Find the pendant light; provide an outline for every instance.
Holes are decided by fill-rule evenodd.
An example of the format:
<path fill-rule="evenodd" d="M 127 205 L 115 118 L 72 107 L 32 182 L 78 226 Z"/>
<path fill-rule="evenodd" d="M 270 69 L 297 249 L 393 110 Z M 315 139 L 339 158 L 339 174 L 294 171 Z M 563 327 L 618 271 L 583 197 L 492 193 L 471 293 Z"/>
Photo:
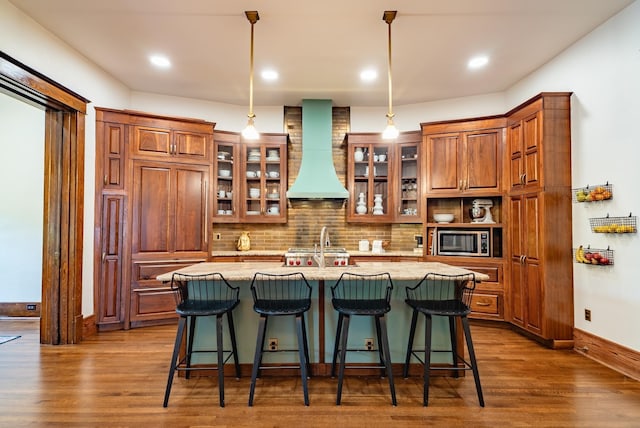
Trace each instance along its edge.
<path fill-rule="evenodd" d="M 253 83 L 254 43 L 254 25 L 259 19 L 259 15 L 257 11 L 245 11 L 245 15 L 251 24 L 250 58 L 249 100 L 249 109 L 247 125 L 242 132 L 242 136 L 246 139 L 251 140 L 255 140 L 259 138 L 259 134 L 254 125 L 255 114 L 253 112 Z"/>
<path fill-rule="evenodd" d="M 385 11 L 383 15 L 383 19 L 388 25 L 388 102 L 387 125 L 382 134 L 383 139 L 397 139 L 399 132 L 395 125 L 393 119 L 394 116 L 392 108 L 392 64 L 391 56 L 392 52 L 391 45 L 391 24 L 396 17 L 397 11 Z"/>

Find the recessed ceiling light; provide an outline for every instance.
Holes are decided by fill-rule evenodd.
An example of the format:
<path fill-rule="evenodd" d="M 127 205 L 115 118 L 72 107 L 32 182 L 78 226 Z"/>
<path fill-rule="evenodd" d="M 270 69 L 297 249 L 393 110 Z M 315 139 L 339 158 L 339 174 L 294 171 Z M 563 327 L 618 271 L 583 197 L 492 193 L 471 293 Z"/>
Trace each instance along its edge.
<path fill-rule="evenodd" d="M 488 57 L 484 56 L 478 56 L 469 60 L 468 64 L 468 68 L 472 69 L 476 69 L 481 68 L 488 64 L 489 60 Z"/>
<path fill-rule="evenodd" d="M 278 79 L 279 75 L 277 71 L 268 69 L 270 70 L 266 70 L 262 71 L 261 75 L 264 80 L 270 81 L 274 81 Z"/>
<path fill-rule="evenodd" d="M 360 74 L 360 79 L 365 82 L 369 82 L 373 81 L 377 79 L 377 71 L 372 69 L 364 69 Z"/>
<path fill-rule="evenodd" d="M 150 63 L 159 68 L 168 68 L 172 65 L 171 64 L 170 60 L 166 57 L 161 55 L 153 55 L 149 57 Z"/>

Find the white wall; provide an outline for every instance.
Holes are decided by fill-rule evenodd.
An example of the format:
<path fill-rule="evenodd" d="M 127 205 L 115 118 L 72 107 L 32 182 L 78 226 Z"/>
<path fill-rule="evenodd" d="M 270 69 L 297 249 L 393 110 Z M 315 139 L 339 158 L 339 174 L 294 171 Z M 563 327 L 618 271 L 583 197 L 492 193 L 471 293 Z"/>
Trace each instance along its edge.
<path fill-rule="evenodd" d="M 0 282 L 0 302 L 41 302 L 43 213 L 44 181 L 44 111 L 4 94 L 0 92 L 0 149 L 2 156 L 0 163 L 0 183 L 9 184 L 2 187 L 0 209 L 0 270 L 4 279 Z"/>
<path fill-rule="evenodd" d="M 574 264 L 575 327 L 636 350 L 640 350 L 640 335 L 636 332 L 640 323 L 640 289 L 637 278 L 640 249 L 640 234 L 613 235 L 591 233 L 588 219 L 610 216 L 640 216 L 640 198 L 637 193 L 640 175 L 637 134 L 634 129 L 640 119 L 640 2 L 634 2 L 620 13 L 582 39 L 546 65 L 507 91 L 508 104 L 514 106 L 540 91 L 572 91 L 572 188 L 609 182 L 613 184 L 613 199 L 605 202 L 573 204 L 573 234 L 574 246 L 583 245 L 614 250 L 614 265 L 607 268 Z M 584 321 L 584 308 L 592 309 L 592 322 Z"/>
<path fill-rule="evenodd" d="M 214 122 L 216 130 L 239 132 L 247 125 L 248 106 L 241 106 L 219 103 L 210 101 L 191 99 L 165 95 L 139 92 L 134 91 L 131 95 L 131 109 L 140 111 L 177 116 L 197 118 Z M 259 132 L 270 133 L 284 133 L 284 110 L 282 106 L 260 107 L 254 107 L 255 125 Z"/>
<path fill-rule="evenodd" d="M 495 93 L 477 96 L 406 105 L 393 106 L 394 122 L 401 132 L 406 131 L 421 130 L 420 123 L 503 114 L 514 106 L 506 107 L 504 93 Z M 350 110 L 351 116 L 351 132 L 374 132 L 378 130 L 382 131 L 386 125 L 386 117 L 387 109 L 383 107 L 366 107 L 352 106 Z"/>
<path fill-rule="evenodd" d="M 95 111 L 92 105 L 107 106 L 114 108 L 128 108 L 130 101 L 130 93 L 129 89 L 72 49 L 5 0 L 0 0 L 0 50 L 93 102 L 88 107 L 86 120 L 84 229 L 83 282 L 82 312 L 85 316 L 93 313 L 93 247 L 95 152 Z"/>

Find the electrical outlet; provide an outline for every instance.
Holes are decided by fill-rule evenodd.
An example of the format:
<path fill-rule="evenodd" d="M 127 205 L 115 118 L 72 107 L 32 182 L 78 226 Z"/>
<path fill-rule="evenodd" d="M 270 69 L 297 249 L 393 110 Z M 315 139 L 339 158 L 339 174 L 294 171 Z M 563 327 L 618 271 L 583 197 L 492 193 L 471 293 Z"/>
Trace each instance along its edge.
<path fill-rule="evenodd" d="M 584 312 L 584 316 L 586 321 L 591 321 L 591 310 L 589 309 L 585 309 Z"/>
<path fill-rule="evenodd" d="M 269 350 L 273 351 L 277 351 L 278 349 L 278 339 L 276 338 L 269 338 L 268 341 L 269 346 Z"/>
<path fill-rule="evenodd" d="M 372 338 L 366 338 L 364 341 L 365 348 L 370 351 L 373 350 L 374 346 L 374 339 Z"/>

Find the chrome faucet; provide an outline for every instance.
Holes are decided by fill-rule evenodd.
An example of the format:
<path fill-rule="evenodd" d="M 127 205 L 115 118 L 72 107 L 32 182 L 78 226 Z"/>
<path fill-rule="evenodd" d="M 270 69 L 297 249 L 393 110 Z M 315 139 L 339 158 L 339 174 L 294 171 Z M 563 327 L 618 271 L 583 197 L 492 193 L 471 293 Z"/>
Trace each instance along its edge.
<path fill-rule="evenodd" d="M 320 239 L 320 254 L 314 254 L 314 258 L 319 267 L 325 267 L 325 247 L 331 245 L 328 232 L 326 226 L 323 226 L 321 230 Z"/>

